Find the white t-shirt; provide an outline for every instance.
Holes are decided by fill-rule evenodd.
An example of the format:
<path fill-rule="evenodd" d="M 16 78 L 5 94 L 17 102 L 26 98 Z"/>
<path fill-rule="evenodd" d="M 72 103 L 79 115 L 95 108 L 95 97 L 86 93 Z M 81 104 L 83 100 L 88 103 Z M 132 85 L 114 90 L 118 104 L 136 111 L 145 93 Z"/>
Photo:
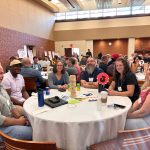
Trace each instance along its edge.
<path fill-rule="evenodd" d="M 11 97 L 17 99 L 17 100 L 22 102 L 26 100 L 22 97 L 22 92 L 21 92 L 23 88 L 25 85 L 24 80 L 22 75 L 18 74 L 16 78 L 14 78 L 10 72 L 11 71 L 7 72 L 5 75 L 4 73 L 4 77 L 1 84 L 2 85 L 4 89 L 11 89 Z"/>

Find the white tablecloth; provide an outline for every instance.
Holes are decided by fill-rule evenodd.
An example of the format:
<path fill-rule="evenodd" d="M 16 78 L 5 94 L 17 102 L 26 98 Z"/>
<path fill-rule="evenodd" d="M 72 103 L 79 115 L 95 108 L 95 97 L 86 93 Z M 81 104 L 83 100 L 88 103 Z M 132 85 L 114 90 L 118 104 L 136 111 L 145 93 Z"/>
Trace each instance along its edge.
<path fill-rule="evenodd" d="M 116 137 L 119 130 L 123 130 L 125 125 L 126 118 L 127 112 L 131 105 L 130 99 L 126 97 L 112 96 L 108 96 L 108 104 L 113 103 L 121 104 L 126 106 L 126 108 L 122 109 L 106 108 L 99 111 L 97 109 L 97 102 L 95 101 L 89 102 L 88 99 L 81 102 L 75 105 L 67 104 L 53 109 L 45 105 L 44 107 L 40 108 L 38 106 L 38 101 L 36 96 L 31 96 L 24 104 L 24 108 L 30 121 L 33 128 L 33 140 L 40 141 L 55 141 L 58 147 L 68 150 L 85 150 L 87 146 L 96 143 Z M 60 92 L 56 90 L 51 90 L 50 95 L 51 96 L 57 95 L 60 96 L 64 95 L 68 95 L 68 93 Z M 83 87 L 81 91 L 86 93 L 88 92 L 93 93 L 94 97 L 98 95 L 98 90 L 85 89 Z M 46 112 L 38 113 L 41 109 Z"/>

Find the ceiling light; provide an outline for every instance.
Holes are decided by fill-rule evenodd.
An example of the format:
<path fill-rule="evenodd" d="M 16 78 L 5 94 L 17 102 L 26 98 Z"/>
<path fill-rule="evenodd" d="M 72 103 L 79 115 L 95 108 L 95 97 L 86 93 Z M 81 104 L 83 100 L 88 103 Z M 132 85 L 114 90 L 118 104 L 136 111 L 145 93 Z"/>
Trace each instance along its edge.
<path fill-rule="evenodd" d="M 108 45 L 111 46 L 112 44 L 112 42 L 109 42 Z"/>

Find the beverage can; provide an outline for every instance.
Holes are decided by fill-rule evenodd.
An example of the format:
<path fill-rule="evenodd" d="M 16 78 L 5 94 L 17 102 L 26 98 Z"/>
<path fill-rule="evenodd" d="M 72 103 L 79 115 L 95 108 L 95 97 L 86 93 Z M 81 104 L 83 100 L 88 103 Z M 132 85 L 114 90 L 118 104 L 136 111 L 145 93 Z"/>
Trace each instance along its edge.
<path fill-rule="evenodd" d="M 45 92 L 46 90 L 46 95 L 49 95 L 50 94 L 49 87 L 44 88 L 46 89 Z"/>

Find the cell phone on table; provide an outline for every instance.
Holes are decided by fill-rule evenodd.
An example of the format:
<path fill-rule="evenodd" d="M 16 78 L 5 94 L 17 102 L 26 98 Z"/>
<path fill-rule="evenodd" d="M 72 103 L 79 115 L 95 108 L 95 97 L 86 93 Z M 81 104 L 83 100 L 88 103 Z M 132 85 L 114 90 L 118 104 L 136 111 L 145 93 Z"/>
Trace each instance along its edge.
<path fill-rule="evenodd" d="M 118 104 L 114 104 L 114 108 L 115 107 L 119 108 L 124 109 L 126 106 Z"/>

